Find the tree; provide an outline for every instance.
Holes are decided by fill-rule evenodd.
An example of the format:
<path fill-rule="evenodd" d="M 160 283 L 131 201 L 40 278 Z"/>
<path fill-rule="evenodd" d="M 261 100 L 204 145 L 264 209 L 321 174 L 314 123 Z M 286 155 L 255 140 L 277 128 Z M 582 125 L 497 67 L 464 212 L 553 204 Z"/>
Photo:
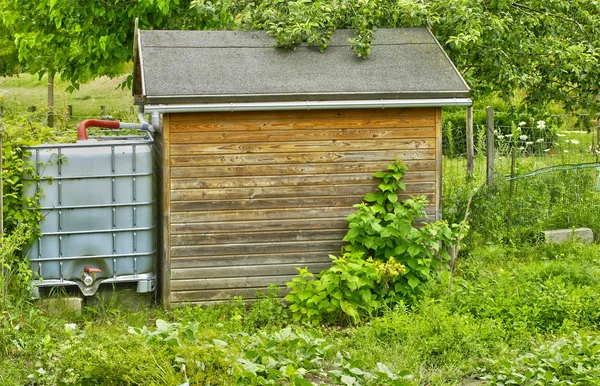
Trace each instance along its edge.
<path fill-rule="evenodd" d="M 8 29 L 4 27 L 4 25 L 0 23 L 0 76 L 9 76 L 18 74 L 20 71 L 20 67 L 16 48 L 14 44 L 14 38 Z"/>
<path fill-rule="evenodd" d="M 495 92 L 511 95 L 515 90 L 526 90 L 529 106 L 541 106 L 552 101 L 562 102 L 569 109 L 599 110 L 596 99 L 600 92 L 600 2 L 596 0 L 287 0 L 91 0 L 42 0 L 38 1 L 0 0 L 0 12 L 6 29 L 14 32 L 16 51 L 25 71 L 36 74 L 58 74 L 75 86 L 101 75 L 115 76 L 122 73 L 124 64 L 131 60 L 134 18 L 140 17 L 140 28 L 153 29 L 263 29 L 270 33 L 278 46 L 291 49 L 304 42 L 326 49 L 331 33 L 337 28 L 350 28 L 356 30 L 351 49 L 360 57 L 368 58 L 374 28 L 426 26 L 431 29 L 473 88 L 475 96 Z"/>
<path fill-rule="evenodd" d="M 223 26 L 215 23 L 214 14 L 209 9 L 198 7 L 190 13 L 190 0 L 107 0 L 40 0 L 36 1 L 0 0 L 0 14 L 3 23 L 0 27 L 0 55 L 2 55 L 2 31 L 7 30 L 13 31 L 14 45 L 6 45 L 8 53 L 17 54 L 23 71 L 41 76 L 48 74 L 49 91 L 48 96 L 50 111 L 53 107 L 53 80 L 56 75 L 70 82 L 70 89 L 78 88 L 80 84 L 101 76 L 115 77 L 125 73 L 125 66 L 132 58 L 135 19 L 139 18 L 140 28 L 153 29 L 206 28 L 204 27 L 223 28 L 232 18 L 222 18 Z M 3 70 L 0 64 L 0 76 L 8 72 Z"/>
<path fill-rule="evenodd" d="M 293 48 L 303 41 L 326 49 L 331 32 L 338 28 L 352 28 L 356 30 L 351 46 L 358 56 L 366 58 L 369 54 L 373 28 L 426 26 L 431 29 L 473 88 L 476 95 L 497 91 L 509 96 L 517 89 L 527 90 L 527 102 L 532 106 L 542 106 L 551 101 L 563 102 L 567 108 L 598 110 L 596 99 L 600 92 L 600 2 L 593 0 L 388 0 L 325 0 L 318 2 L 309 1 L 233 0 L 232 7 L 242 28 L 267 29 L 281 47 Z"/>

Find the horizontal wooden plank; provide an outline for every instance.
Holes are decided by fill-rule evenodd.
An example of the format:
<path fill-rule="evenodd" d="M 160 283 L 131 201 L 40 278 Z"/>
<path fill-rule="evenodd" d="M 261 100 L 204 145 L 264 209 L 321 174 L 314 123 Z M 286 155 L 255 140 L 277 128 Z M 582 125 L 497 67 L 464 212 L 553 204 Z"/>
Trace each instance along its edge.
<path fill-rule="evenodd" d="M 331 119 L 362 119 L 387 118 L 402 119 L 418 117 L 435 117 L 437 108 L 388 108 L 386 109 L 348 109 L 326 110 L 298 110 L 276 111 L 221 112 L 185 113 L 170 114 L 171 123 L 171 127 L 175 127 L 182 123 L 196 122 L 227 121 L 250 121 L 255 120 L 259 121 L 280 120 L 310 120 L 308 121 Z"/>
<path fill-rule="evenodd" d="M 302 219 L 316 221 L 320 218 L 337 218 L 342 219 L 357 210 L 352 207 L 316 207 L 314 208 L 283 208 L 279 209 L 241 210 L 223 211 L 173 212 L 171 215 L 171 224 L 186 224 L 190 227 L 195 223 L 206 223 L 232 221 L 239 222 L 251 222 L 258 227 L 261 225 L 256 221 L 264 220 L 275 221 Z M 172 226 L 172 232 L 177 234 L 178 227 Z M 219 225 L 215 225 L 215 229 L 219 227 Z M 313 229 L 311 228 L 302 228 L 305 229 Z M 286 225 L 282 223 L 282 226 Z"/>
<path fill-rule="evenodd" d="M 302 251 L 309 252 L 324 251 L 324 253 L 336 253 L 344 243 L 341 241 L 312 241 L 308 242 L 304 241 L 294 242 L 243 244 L 226 244 L 198 246 L 171 246 L 169 255 L 173 258 L 179 257 L 202 256 L 229 256 L 233 255 L 262 254 L 282 253 Z"/>
<path fill-rule="evenodd" d="M 234 266 L 241 267 L 259 265 L 263 266 L 268 265 L 277 265 L 289 263 L 291 261 L 302 266 L 317 263 L 330 263 L 331 259 L 324 252 L 291 252 L 286 254 L 276 253 L 272 254 L 250 255 L 223 256 L 217 257 L 180 257 L 171 259 L 171 268 L 180 270 L 184 269 L 224 267 Z"/>
<path fill-rule="evenodd" d="M 359 184 L 370 183 L 376 181 L 371 173 L 357 173 L 349 174 L 327 174 L 305 175 L 281 176 L 245 176 L 225 178 L 219 177 L 181 178 L 171 178 L 171 189 L 177 190 L 182 189 L 215 188 L 259 187 L 282 186 L 322 185 L 339 184 Z M 407 172 L 402 179 L 406 182 L 435 182 L 435 171 L 427 171 L 425 172 Z"/>
<path fill-rule="evenodd" d="M 171 178 L 175 179 L 179 178 L 210 177 L 268 176 L 287 175 L 305 175 L 355 173 L 373 173 L 379 171 L 386 170 L 387 166 L 394 161 L 389 159 L 384 161 L 366 162 L 353 162 L 343 163 L 339 162 L 329 163 L 289 164 L 241 165 L 209 166 L 183 167 L 171 167 Z M 404 162 L 408 168 L 408 173 L 420 171 L 435 171 L 435 160 L 408 160 Z"/>
<path fill-rule="evenodd" d="M 203 245 L 253 243 L 284 242 L 305 241 L 342 240 L 346 233 L 346 229 L 320 229 L 318 230 L 273 231 L 265 232 L 235 233 L 206 233 L 179 235 L 171 235 L 170 239 L 172 246 L 184 246 Z"/>
<path fill-rule="evenodd" d="M 375 129 L 371 127 L 371 122 L 364 122 L 363 128 L 357 129 L 342 128 L 334 130 L 313 130 L 290 130 L 270 131 L 258 130 L 237 132 L 239 131 L 230 132 L 221 130 L 211 131 L 195 131 L 186 127 L 186 132 L 176 132 L 171 134 L 171 144 L 233 143 L 270 142 L 290 142 L 324 140 L 381 140 L 427 138 L 435 138 L 435 128 L 433 124 L 427 127 L 389 128 Z"/>
<path fill-rule="evenodd" d="M 309 264 L 303 263 L 283 263 L 278 265 L 238 266 L 220 267 L 198 268 L 172 269 L 171 277 L 174 283 L 178 280 L 191 280 L 200 279 L 219 278 L 223 279 L 241 277 L 270 276 L 293 275 L 298 274 L 298 268 L 307 268 L 312 272 L 319 272 L 330 267 L 332 263 L 313 263 Z M 202 290 L 202 287 L 197 288 Z"/>
<path fill-rule="evenodd" d="M 326 207 L 349 207 L 362 201 L 363 195 L 357 195 L 355 196 L 341 196 L 319 197 L 299 197 L 281 198 L 265 199 L 223 200 L 185 201 L 172 203 L 171 207 L 172 212 L 199 211 L 230 210 L 270 209 L 297 208 Z"/>
<path fill-rule="evenodd" d="M 210 143 L 202 144 L 171 144 L 170 149 L 171 156 L 208 155 L 206 154 L 220 155 L 254 153 L 287 153 L 310 152 L 347 151 L 361 151 L 365 149 L 374 150 L 408 150 L 431 149 L 435 148 L 435 139 L 431 138 L 425 138 L 423 139 L 406 139 L 384 140 L 380 141 L 376 140 L 334 140 L 314 141 L 292 142 L 260 142 L 250 143 L 214 144 Z"/>
<path fill-rule="evenodd" d="M 236 296 L 242 296 L 245 301 L 252 301 L 257 299 L 259 295 L 263 295 L 267 293 L 268 286 L 263 286 L 261 287 L 240 288 L 232 289 L 204 290 L 196 291 L 179 291 L 171 292 L 171 303 L 176 306 L 179 305 L 211 305 L 225 302 Z M 284 296 L 288 291 L 285 282 L 277 283 L 279 287 L 279 296 Z"/>
<path fill-rule="evenodd" d="M 171 189 L 175 190 L 186 189 L 199 189 L 208 188 L 212 189 L 233 188 L 264 187 L 298 186 L 313 185 L 350 184 L 367 184 L 375 181 L 371 174 L 349 174 L 327 175 L 320 175 L 275 176 L 234 177 L 224 178 L 220 177 L 206 178 L 179 178 L 171 180 Z M 435 181 L 435 172 L 418 181 Z"/>
<path fill-rule="evenodd" d="M 183 201 L 218 200 L 247 199 L 275 198 L 296 197 L 327 196 L 338 196 L 363 195 L 374 190 L 378 187 L 376 183 L 368 184 L 330 185 L 308 186 L 300 186 L 233 188 L 213 189 L 194 189 L 172 190 L 170 197 L 172 202 Z M 436 187 L 435 182 L 416 182 L 412 183 L 406 183 L 406 192 L 413 195 L 420 194 L 434 193 Z"/>
<path fill-rule="evenodd" d="M 214 155 L 189 155 L 171 156 L 171 167 L 186 166 L 229 165 L 268 164 L 292 164 L 315 163 L 329 163 L 375 161 L 385 161 L 391 164 L 397 157 L 403 161 L 412 160 L 435 160 L 435 149 L 403 150 L 395 150 L 372 151 L 365 148 L 363 151 L 350 152 L 346 151 L 314 152 L 301 152 L 286 154 L 281 153 L 267 154 L 260 154 Z"/>
<path fill-rule="evenodd" d="M 344 207 L 344 214 L 328 212 L 329 216 L 338 216 L 333 218 L 326 216 L 319 218 L 316 216 L 306 219 L 299 218 L 287 220 L 259 219 L 253 218 L 253 221 L 234 221 L 212 222 L 197 222 L 200 217 L 203 221 L 206 217 L 196 214 L 188 217 L 189 221 L 171 224 L 171 234 L 183 234 L 229 232 L 293 230 L 328 229 L 347 229 L 347 223 L 344 217 L 352 211 Z M 226 219 L 239 218 L 229 215 L 223 217 Z M 303 216 L 304 214 L 295 213 L 289 216 L 298 215 Z M 210 216 L 213 221 L 215 216 Z M 191 218 L 197 218 L 192 222 Z M 263 216 L 268 215 L 263 212 Z"/>
<path fill-rule="evenodd" d="M 364 195 L 357 195 L 353 196 L 336 196 L 314 197 L 293 197 L 281 198 L 259 199 L 210 200 L 194 201 L 183 201 L 173 202 L 171 205 L 171 212 L 195 211 L 234 210 L 267 209 L 300 208 L 321 207 L 349 207 L 362 201 Z M 431 202 L 435 201 L 435 193 L 428 193 L 424 196 Z M 410 198 L 411 194 L 398 194 L 399 199 L 403 199 Z"/>
<path fill-rule="evenodd" d="M 353 119 L 338 119 L 300 120 L 278 119 L 274 118 L 263 120 L 229 121 L 192 121 L 179 123 L 174 128 L 174 133 L 179 134 L 204 133 L 243 133 L 270 132 L 285 131 L 289 132 L 302 131 L 348 130 L 359 129 L 388 129 L 401 130 L 421 129 L 429 130 L 435 127 L 435 116 L 417 116 L 404 118 L 371 118 L 366 117 Z"/>
<path fill-rule="evenodd" d="M 226 279 L 216 278 L 185 280 L 171 280 L 171 287 L 172 291 L 212 290 L 221 289 L 234 289 L 262 287 L 267 287 L 272 284 L 283 285 L 294 277 L 295 274 L 288 275 L 268 276 L 250 277 L 228 278 Z"/>

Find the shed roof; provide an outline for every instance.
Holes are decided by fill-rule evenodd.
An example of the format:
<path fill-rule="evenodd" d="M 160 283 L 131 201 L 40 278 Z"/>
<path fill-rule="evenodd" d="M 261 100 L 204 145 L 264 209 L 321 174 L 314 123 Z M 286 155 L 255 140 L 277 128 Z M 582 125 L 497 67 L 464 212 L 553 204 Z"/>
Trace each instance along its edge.
<path fill-rule="evenodd" d="M 333 35 L 328 48 L 322 54 L 318 47 L 300 46 L 294 51 L 274 48 L 274 40 L 263 31 L 139 31 L 136 54 L 138 59 L 134 91 L 137 99 L 149 104 L 206 103 L 351 100 L 465 98 L 469 96 L 468 86 L 429 30 L 424 28 L 376 29 L 369 59 L 359 59 L 353 54 L 348 39 L 354 35 L 351 30 L 338 30 Z"/>

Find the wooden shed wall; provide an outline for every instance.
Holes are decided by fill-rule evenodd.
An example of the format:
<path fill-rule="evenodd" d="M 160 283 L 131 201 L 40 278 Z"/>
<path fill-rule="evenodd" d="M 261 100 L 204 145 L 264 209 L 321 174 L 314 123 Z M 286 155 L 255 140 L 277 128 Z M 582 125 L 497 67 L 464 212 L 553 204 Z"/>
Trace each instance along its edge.
<path fill-rule="evenodd" d="M 405 178 L 408 195 L 425 194 L 432 204 L 429 211 L 433 217 L 439 217 L 441 185 L 441 110 L 437 108 L 414 108 L 410 109 L 380 109 L 225 113 L 194 113 L 165 115 L 161 140 L 165 159 L 162 178 L 165 192 L 163 206 L 163 301 L 168 305 L 172 303 L 206 303 L 223 300 L 234 294 L 253 298 L 257 290 L 272 283 L 282 285 L 297 273 L 296 267 L 307 267 L 316 273 L 330 265 L 328 254 L 338 254 L 347 228 L 345 217 L 354 211 L 353 205 L 377 187 L 371 173 L 382 170 L 398 156 L 409 168 Z"/>

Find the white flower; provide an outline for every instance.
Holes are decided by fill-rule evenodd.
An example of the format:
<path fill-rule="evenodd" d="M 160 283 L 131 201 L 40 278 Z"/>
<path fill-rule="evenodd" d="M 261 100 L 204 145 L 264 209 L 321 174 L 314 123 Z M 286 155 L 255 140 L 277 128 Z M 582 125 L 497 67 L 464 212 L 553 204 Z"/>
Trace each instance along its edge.
<path fill-rule="evenodd" d="M 571 140 L 566 140 L 566 142 L 569 142 L 576 145 L 577 145 L 581 143 L 576 139 L 569 139 Z"/>
<path fill-rule="evenodd" d="M 524 141 L 528 139 L 528 136 L 526 135 L 520 135 L 519 138 L 520 140 Z"/>
<path fill-rule="evenodd" d="M 64 328 L 66 332 L 72 332 L 77 330 L 77 325 L 74 323 L 68 323 L 64 325 Z"/>
<path fill-rule="evenodd" d="M 543 150 L 545 152 L 551 151 L 550 150 L 552 149 L 548 148 Z"/>
<path fill-rule="evenodd" d="M 526 124 L 526 122 L 524 121 L 520 121 L 522 122 L 519 122 L 518 126 L 521 127 L 525 126 Z"/>
<path fill-rule="evenodd" d="M 506 138 L 511 138 L 512 136 L 512 134 L 508 134 L 503 136 Z"/>
<path fill-rule="evenodd" d="M 537 121 L 537 128 L 540 129 L 545 129 L 546 127 L 545 121 L 544 120 L 541 120 Z"/>
<path fill-rule="evenodd" d="M 564 151 L 563 149 L 563 152 L 568 153 L 569 151 L 565 149 Z"/>
<path fill-rule="evenodd" d="M 521 147 L 518 148 L 518 150 L 524 150 L 525 148 L 521 146 Z"/>
<path fill-rule="evenodd" d="M 538 143 L 540 143 L 544 142 L 544 138 L 539 138 L 535 141 Z"/>
<path fill-rule="evenodd" d="M 534 143 L 532 141 L 528 141 L 524 144 L 527 146 L 531 145 Z"/>
<path fill-rule="evenodd" d="M 567 135 L 558 133 L 556 135 L 559 137 L 564 137 Z"/>

